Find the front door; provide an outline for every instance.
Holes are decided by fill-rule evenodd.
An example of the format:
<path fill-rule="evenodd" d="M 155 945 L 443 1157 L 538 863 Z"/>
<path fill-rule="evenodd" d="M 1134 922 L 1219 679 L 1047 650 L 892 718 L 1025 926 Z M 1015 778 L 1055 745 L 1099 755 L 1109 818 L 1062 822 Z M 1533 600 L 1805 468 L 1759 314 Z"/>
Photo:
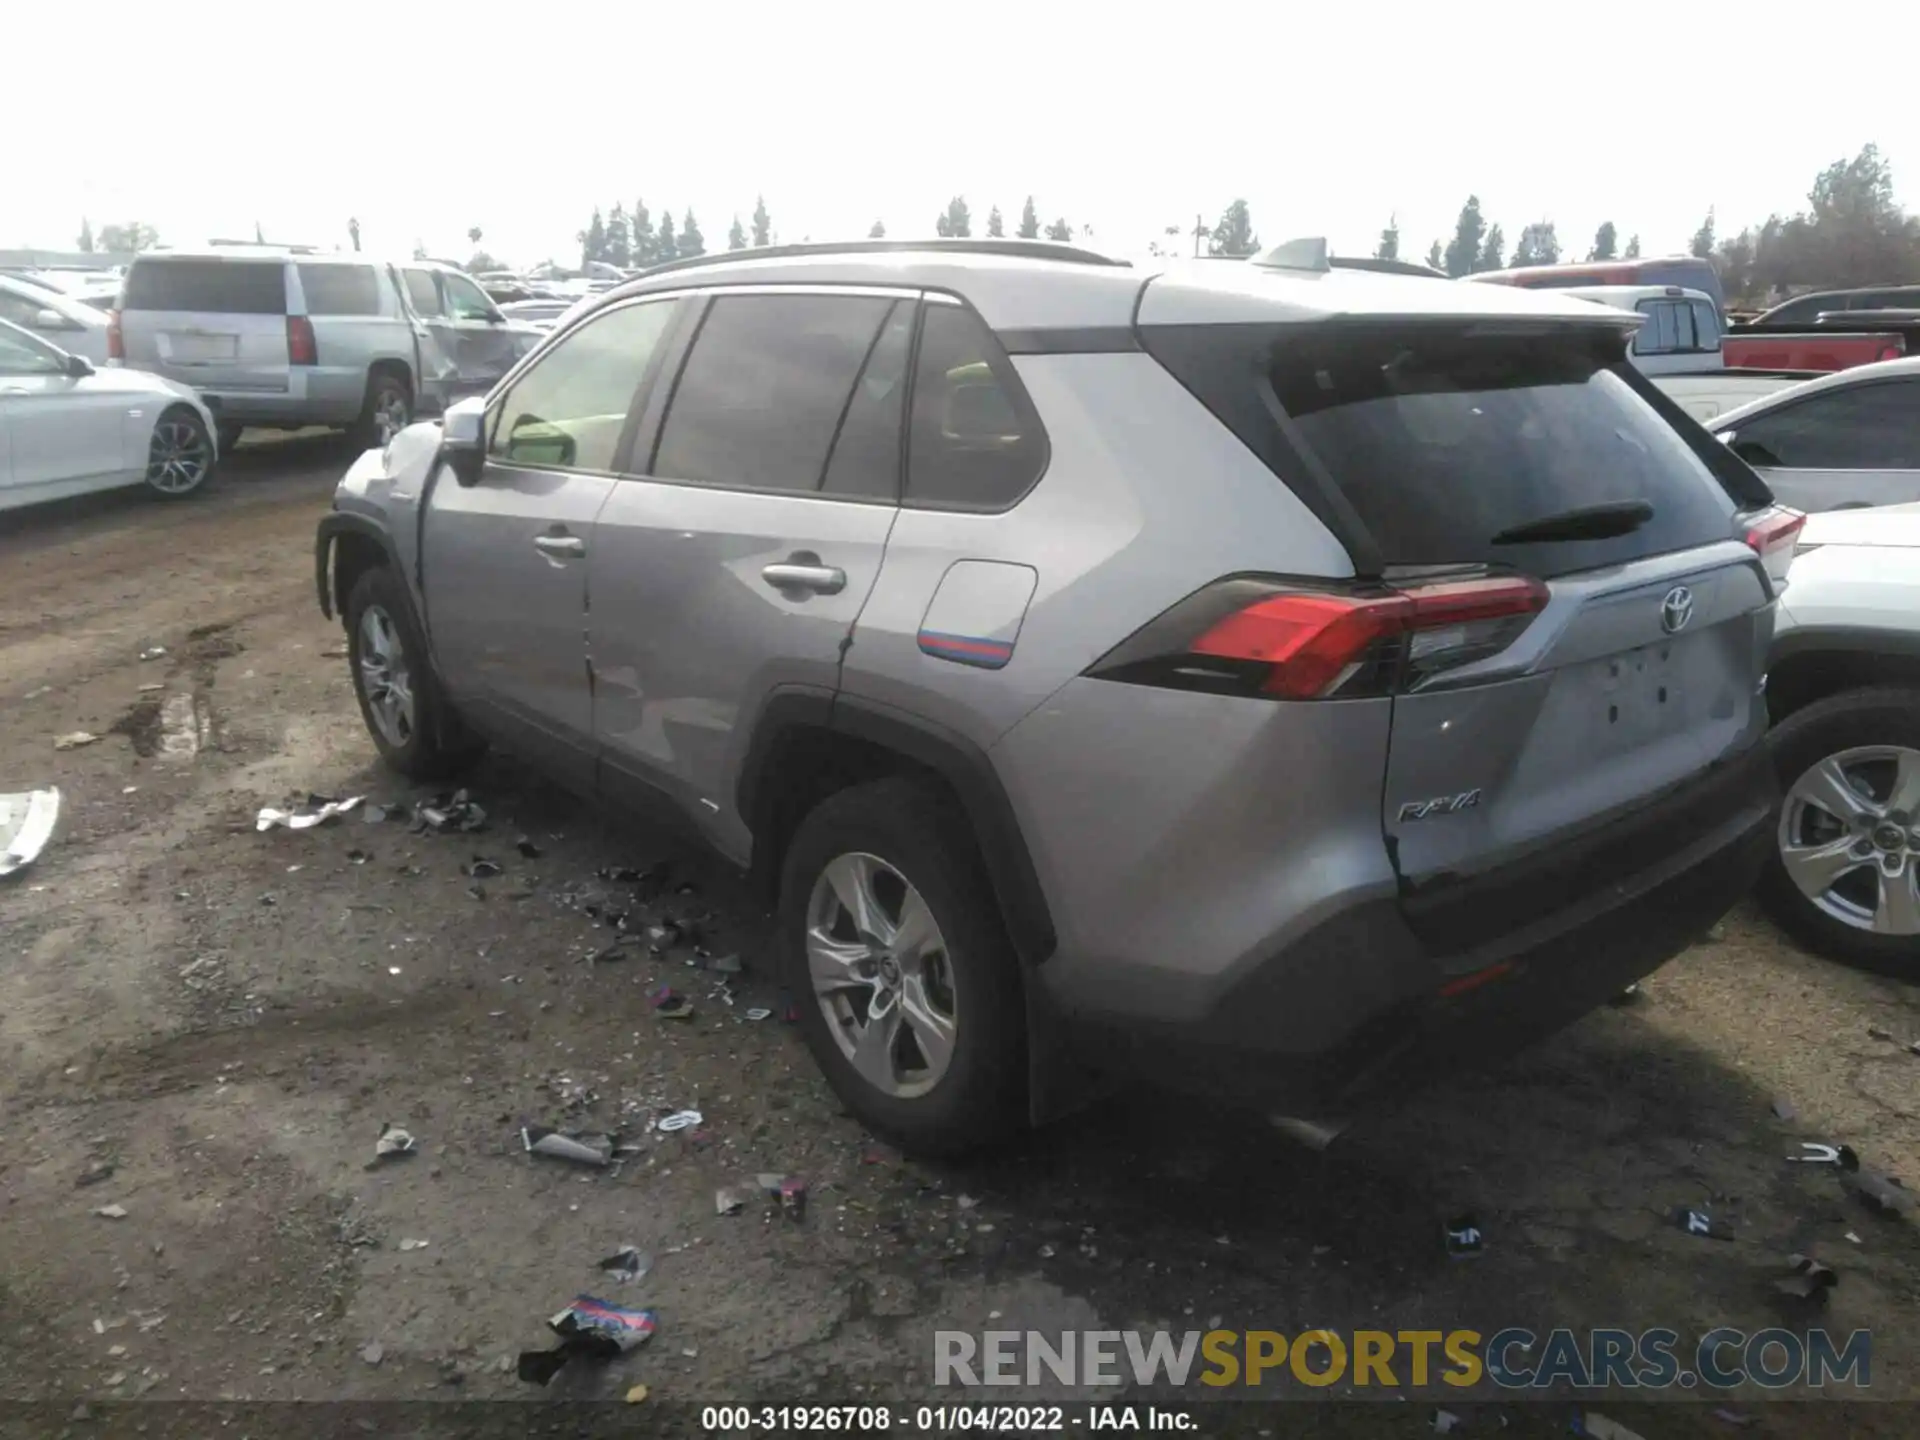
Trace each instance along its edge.
<path fill-rule="evenodd" d="M 728 855 L 744 860 L 749 840 L 735 806 L 734 784 L 754 717 L 771 691 L 794 685 L 829 693 L 838 685 L 841 654 L 879 570 L 898 503 L 902 416 L 915 307 L 911 292 L 837 290 L 824 292 L 725 292 L 708 302 L 671 394 L 649 405 L 634 468 L 650 453 L 646 478 L 619 481 L 599 519 L 590 571 L 596 726 L 605 785 L 672 797 Z"/>
<path fill-rule="evenodd" d="M 439 277 L 445 298 L 446 322 L 461 394 L 480 394 L 489 391 L 518 358 L 518 332 L 507 324 L 504 317 L 476 283 L 466 277 L 443 271 Z"/>
<path fill-rule="evenodd" d="M 589 571 L 597 517 L 614 486 L 619 453 L 652 359 L 675 311 L 672 300 L 614 308 L 581 327 L 527 370 L 488 413 L 488 455 L 477 483 L 465 487 L 444 469 L 430 492 L 424 549 L 424 587 L 437 668 L 458 703 L 542 753 L 563 781 L 590 786 L 593 776 L 592 703 L 585 635 Z"/>
<path fill-rule="evenodd" d="M 74 493 L 91 482 L 114 483 L 130 468 L 127 456 L 128 412 L 150 404 L 153 397 L 116 393 L 108 377 L 70 375 L 64 355 L 22 330 L 10 327 L 0 331 L 0 412 L 4 413 L 11 457 L 11 488 L 44 496 Z"/>

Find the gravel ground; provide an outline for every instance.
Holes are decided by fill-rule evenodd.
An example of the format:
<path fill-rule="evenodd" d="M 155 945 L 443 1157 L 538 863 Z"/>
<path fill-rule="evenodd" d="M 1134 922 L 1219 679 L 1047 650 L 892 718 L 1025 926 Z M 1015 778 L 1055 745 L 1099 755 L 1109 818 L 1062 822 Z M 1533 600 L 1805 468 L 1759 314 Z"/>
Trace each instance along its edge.
<path fill-rule="evenodd" d="M 1891 1173 L 1920 1179 L 1916 990 L 1809 958 L 1744 910 L 1645 985 L 1639 1003 L 1606 1011 L 1490 1074 L 1449 1076 L 1315 1156 L 1274 1135 L 1255 1117 L 1148 1095 L 1122 1097 L 985 1162 L 923 1166 L 876 1148 L 819 1081 L 758 962 L 761 919 L 729 874 L 660 836 L 606 818 L 495 757 L 471 781 L 491 823 L 482 834 L 423 835 L 353 814 L 316 831 L 255 833 L 254 812 L 310 790 L 404 805 L 422 797 L 372 764 L 333 627 L 313 604 L 311 529 L 348 457 L 334 441 L 299 437 L 242 447 L 211 494 L 174 506 L 122 495 L 5 519 L 0 552 L 0 789 L 59 784 L 68 800 L 57 838 L 32 869 L 0 887 L 0 1375 L 0 1420 L 128 1401 L 496 1401 L 542 1395 L 619 1398 L 640 1382 L 663 1417 L 677 1402 L 926 1399 L 934 1329 L 1582 1327 L 1761 1328 L 1784 1321 L 1770 1286 L 1789 1252 L 1813 1250 L 1840 1273 L 1824 1325 L 1875 1332 L 1872 1396 L 1916 1397 L 1914 1223 L 1875 1218 L 1820 1169 L 1782 1161 L 1802 1139 L 1844 1140 Z M 545 1317 L 580 1289 L 657 1309 L 660 1329 L 644 1351 L 607 1367 L 573 1366 L 541 1393 L 511 1374 L 515 1352 L 546 1343 Z M 1424 1434 L 1432 1396 L 1398 1406 L 1212 1406 L 1208 1431 Z M 593 911 L 698 921 L 709 952 L 744 957 L 727 988 L 682 951 L 590 959 L 611 937 Z M 1755 1414 L 1754 1434 L 1912 1434 L 1908 1406 L 1766 1408 L 1749 1392 L 1715 1399 Z M 596 1171 L 524 1153 L 522 1123 L 619 1132 L 631 1151 Z M 805 1176 L 811 1202 L 798 1224 L 753 1197 L 739 1214 L 716 1215 L 715 1192 L 762 1172 Z M 1623 1406 L 1605 1395 L 1588 1403 L 1651 1435 L 1731 1433 L 1699 1405 Z M 1503 1404 L 1514 1433 L 1567 1433 L 1567 1397 Z M 1487 1248 L 1472 1264 L 1446 1258 L 1441 1226 L 1461 1212 L 1478 1217 Z M 644 1281 L 609 1283 L 594 1262 L 627 1243 L 655 1257 Z M 1706 1204 L 1735 1237 L 1721 1244 L 1681 1233 L 1673 1207 Z M 666 982 L 694 1001 L 692 1019 L 659 1020 L 645 997 Z M 371 1165 L 384 1124 L 418 1137 L 414 1156 Z M 600 879 L 598 871 L 665 863 L 666 883 Z M 699 1127 L 662 1135 L 648 1121 L 692 1106 Z M 56 751 L 55 737 L 84 729 L 99 742 Z M 475 882 L 464 871 L 478 854 L 503 871 Z M 1446 1399 L 1467 1415 L 1492 1392 Z"/>

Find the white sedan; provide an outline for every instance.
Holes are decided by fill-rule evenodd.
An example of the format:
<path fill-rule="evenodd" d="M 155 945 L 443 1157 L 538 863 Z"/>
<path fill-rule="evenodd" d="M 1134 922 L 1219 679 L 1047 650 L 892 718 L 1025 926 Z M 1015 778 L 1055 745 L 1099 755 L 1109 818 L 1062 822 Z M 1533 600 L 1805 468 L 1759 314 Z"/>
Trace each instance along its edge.
<path fill-rule="evenodd" d="M 1713 417 L 1705 426 L 1758 471 L 1782 503 L 1808 513 L 1920 501 L 1920 356 L 1849 368 L 1781 390 Z"/>
<path fill-rule="evenodd" d="M 98 366 L 108 362 L 109 316 L 79 297 L 33 281 L 0 274 L 0 319 L 19 325 L 69 353 L 79 355 Z"/>
<path fill-rule="evenodd" d="M 199 490 L 218 460 L 212 416 L 192 388 L 150 373 L 116 368 L 97 370 L 86 358 L 69 354 L 17 325 L 0 319 L 0 511 L 106 489 L 144 484 L 160 497 L 177 498 Z"/>

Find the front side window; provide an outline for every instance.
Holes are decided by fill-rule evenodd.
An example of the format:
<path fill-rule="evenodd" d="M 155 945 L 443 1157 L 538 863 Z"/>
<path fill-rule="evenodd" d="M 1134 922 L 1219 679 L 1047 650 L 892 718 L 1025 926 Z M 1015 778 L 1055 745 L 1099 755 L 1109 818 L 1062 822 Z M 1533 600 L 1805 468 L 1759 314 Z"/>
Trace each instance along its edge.
<path fill-rule="evenodd" d="M 712 301 L 679 378 L 663 424 L 652 471 L 660 479 L 759 490 L 819 493 L 834 442 L 858 379 L 894 302 L 882 297 L 820 294 L 725 295 Z"/>
<path fill-rule="evenodd" d="M 930 303 L 926 307 L 913 392 L 905 504 L 928 509 L 1002 510 L 1013 504 L 1038 480 L 1047 462 L 1047 445 L 1040 421 L 1006 354 L 979 317 L 959 305 Z"/>
<path fill-rule="evenodd" d="M 465 277 L 452 274 L 443 274 L 441 278 L 445 288 L 448 310 L 454 319 L 468 321 L 484 321 L 492 319 L 495 314 L 495 308 L 475 283 Z"/>
<path fill-rule="evenodd" d="M 1733 448 L 1752 464 L 1769 468 L 1881 470 L 1920 469 L 1920 381 L 1900 380 L 1860 385 L 1811 396 L 1738 426 Z"/>
<path fill-rule="evenodd" d="M 674 315 L 676 301 L 660 300 L 613 309 L 578 327 L 532 363 L 505 394 L 493 425 L 490 455 L 498 463 L 599 472 L 611 472 L 622 433 L 648 367 Z"/>
<path fill-rule="evenodd" d="M 19 375 L 63 374 L 65 368 L 58 354 L 32 336 L 9 325 L 0 325 L 0 374 Z"/>

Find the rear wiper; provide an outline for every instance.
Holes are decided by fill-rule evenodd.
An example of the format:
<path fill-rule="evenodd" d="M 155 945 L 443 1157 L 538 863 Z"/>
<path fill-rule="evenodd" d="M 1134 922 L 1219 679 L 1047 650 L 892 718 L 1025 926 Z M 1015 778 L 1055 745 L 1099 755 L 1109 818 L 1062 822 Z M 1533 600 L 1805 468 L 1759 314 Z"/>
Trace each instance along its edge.
<path fill-rule="evenodd" d="M 1493 545 L 1560 542 L 1608 539 L 1630 534 L 1653 519 L 1655 512 L 1651 503 L 1642 500 L 1617 502 L 1573 509 L 1508 528 L 1494 535 L 1491 541 Z"/>

